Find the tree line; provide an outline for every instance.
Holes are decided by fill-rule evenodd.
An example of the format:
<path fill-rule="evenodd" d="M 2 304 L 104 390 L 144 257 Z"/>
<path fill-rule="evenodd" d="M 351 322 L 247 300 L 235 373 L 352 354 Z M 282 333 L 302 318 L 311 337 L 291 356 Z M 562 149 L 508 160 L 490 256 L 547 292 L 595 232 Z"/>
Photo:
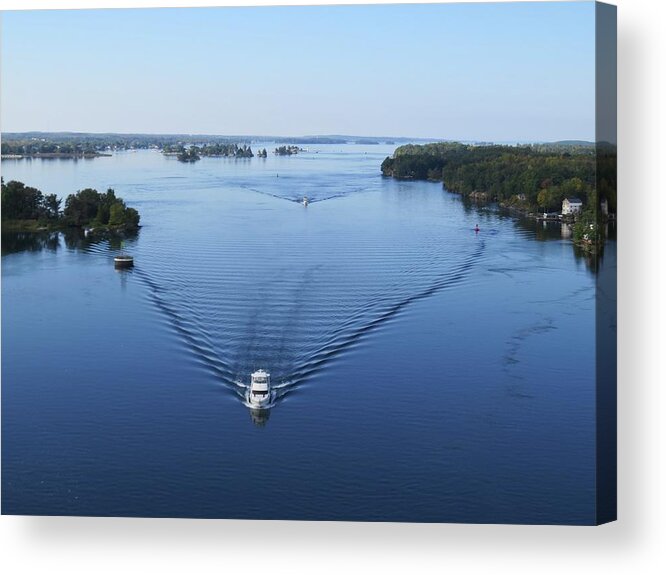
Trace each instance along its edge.
<path fill-rule="evenodd" d="M 447 190 L 467 196 L 496 202 L 503 207 L 513 208 L 523 212 L 560 211 L 564 198 L 579 198 L 583 204 L 582 212 L 576 215 L 573 236 L 574 242 L 590 250 L 599 249 L 603 242 L 600 232 L 600 207 L 603 200 L 610 214 L 616 213 L 617 197 L 616 167 L 617 159 L 615 146 L 578 142 L 514 146 L 500 145 L 470 145 L 446 142 L 421 145 L 407 145 L 397 148 L 392 157 L 387 157 L 380 166 L 383 175 L 401 179 L 441 181 Z"/>
<path fill-rule="evenodd" d="M 182 144 L 166 145 L 162 147 L 162 153 L 166 155 L 175 155 L 179 161 L 186 162 L 193 162 L 199 160 L 202 156 L 207 157 L 223 157 L 250 158 L 255 156 L 250 145 L 245 144 L 241 145 L 234 143 L 219 144 L 204 144 L 203 146 L 193 145 L 186 147 Z M 261 157 L 265 157 L 266 149 L 257 153 Z"/>
<path fill-rule="evenodd" d="M 1 156 L 36 156 L 43 155 L 82 156 L 94 156 L 99 155 L 99 148 L 90 143 L 79 143 L 48 141 L 20 140 L 13 141 L 3 141 L 0 147 Z"/>
<path fill-rule="evenodd" d="M 226 157 L 249 158 L 255 156 L 250 146 L 246 144 L 240 145 L 236 143 L 231 143 L 229 144 L 205 144 L 200 149 L 200 153 L 202 156 L 215 157 L 219 156 L 222 157 Z"/>
<path fill-rule="evenodd" d="M 601 164 L 599 160 L 596 147 L 591 145 L 535 145 L 521 146 L 489 145 L 477 146 L 458 143 L 436 143 L 423 145 L 408 145 L 397 148 L 393 156 L 385 159 L 381 166 L 382 174 L 396 178 L 441 181 L 449 191 L 468 196 L 478 193 L 484 194 L 486 198 L 509 207 L 550 211 L 560 209 L 563 198 L 573 196 L 581 199 L 585 205 L 595 205 L 596 200 L 598 168 Z M 612 184 L 607 180 L 603 193 L 609 204 L 609 210 L 615 211 L 616 199 Z M 609 165 L 608 175 L 611 179 L 614 167 Z"/>
<path fill-rule="evenodd" d="M 285 146 L 280 146 L 274 149 L 274 154 L 281 156 L 298 154 L 302 149 L 295 145 L 289 145 Z"/>
<path fill-rule="evenodd" d="M 2 220 L 37 220 L 56 221 L 60 216 L 60 208 L 62 200 L 57 198 L 56 194 L 45 195 L 39 190 L 17 181 L 10 181 L 6 185 L 3 178 L 1 186 L 1 206 Z"/>
<path fill-rule="evenodd" d="M 142 149 L 160 149 L 171 146 L 183 146 L 189 144 L 201 145 L 203 143 L 211 144 L 239 142 L 244 142 L 249 144 L 250 140 L 245 137 L 150 134 L 105 134 L 60 132 L 56 133 L 34 132 L 24 133 L 3 133 L 2 155 L 22 155 L 49 154 L 59 153 L 64 154 L 91 154 L 108 151 Z"/>
<path fill-rule="evenodd" d="M 27 186 L 22 182 L 12 181 L 6 183 L 2 179 L 1 199 L 2 221 L 37 221 L 45 225 L 106 227 L 134 229 L 139 226 L 140 216 L 137 210 L 126 205 L 124 200 L 116 195 L 114 190 L 110 188 L 104 193 L 88 188 L 67 196 L 64 209 L 61 211 L 62 200 L 54 194 L 44 194 L 36 188 Z"/>

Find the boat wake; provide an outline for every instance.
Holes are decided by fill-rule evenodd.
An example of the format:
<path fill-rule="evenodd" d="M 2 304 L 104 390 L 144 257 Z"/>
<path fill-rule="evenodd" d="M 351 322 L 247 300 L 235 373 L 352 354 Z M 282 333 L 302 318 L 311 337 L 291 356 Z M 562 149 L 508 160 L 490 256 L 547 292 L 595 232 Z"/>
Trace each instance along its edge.
<path fill-rule="evenodd" d="M 271 399 L 261 409 L 270 410 L 329 364 L 356 346 L 362 339 L 401 314 L 412 303 L 469 283 L 473 269 L 483 260 L 487 242 L 482 234 L 464 237 L 443 226 L 415 227 L 413 233 L 404 234 L 400 245 L 392 241 L 396 226 L 404 225 L 400 219 L 368 234 L 358 222 L 349 222 L 346 229 L 319 230 L 313 237 L 306 228 L 280 233 L 270 230 L 257 239 L 256 234 L 224 234 L 224 228 L 216 241 L 203 232 L 186 237 L 177 246 L 167 241 L 138 242 L 129 249 L 135 256 L 135 267 L 125 277 L 138 280 L 145 288 L 146 297 L 177 334 L 198 364 L 211 374 L 211 380 L 252 410 L 257 408 L 247 400 L 250 374 L 263 367 L 272 372 Z M 90 248 L 89 254 L 111 259 L 117 248 L 101 242 Z M 303 218 L 294 218 L 294 227 Z"/>
<path fill-rule="evenodd" d="M 317 190 L 311 190 L 304 193 L 294 191 L 288 195 L 263 190 L 245 185 L 241 185 L 242 189 L 250 191 L 259 194 L 274 198 L 293 202 L 302 205 L 304 197 L 307 197 L 307 203 L 309 204 L 345 197 L 350 194 L 354 193 L 358 193 L 366 191 L 371 191 L 371 189 L 366 187 L 359 187 L 350 189 L 344 192 L 332 193 L 323 195 Z"/>
<path fill-rule="evenodd" d="M 440 276 L 430 286 L 419 292 L 411 294 L 400 300 L 393 300 L 389 297 L 379 297 L 367 308 L 367 312 L 362 314 L 364 321 L 359 321 L 359 314 L 352 315 L 338 329 L 334 330 L 327 340 L 293 371 L 283 377 L 281 385 L 274 386 L 277 402 L 293 391 L 310 377 L 353 346 L 358 341 L 371 332 L 377 329 L 383 324 L 394 318 L 409 305 L 417 301 L 427 298 L 441 291 L 452 288 L 464 281 L 467 275 L 483 252 L 485 245 L 482 241 L 477 250 L 466 259 L 458 268 Z"/>
<path fill-rule="evenodd" d="M 273 363 L 283 365 L 283 370 L 271 368 L 276 373 L 270 402 L 261 409 L 271 409 L 315 374 L 354 346 L 362 338 L 397 316 L 411 304 L 445 290 L 454 288 L 463 282 L 483 253 L 486 243 L 481 240 L 475 250 L 457 266 L 434 278 L 431 284 L 414 293 L 406 292 L 406 285 L 393 285 L 390 290 L 378 293 L 350 313 L 337 325 L 318 338 L 316 347 L 299 356 L 298 361 L 290 366 L 285 365 L 283 358 L 293 356 L 292 350 L 288 349 L 287 335 L 299 325 L 298 305 L 294 303 L 284 315 L 290 320 L 276 331 L 283 335 L 279 338 L 273 337 L 274 353 L 278 361 Z M 140 266 L 133 272 L 149 290 L 151 300 L 169 320 L 171 325 L 201 364 L 214 375 L 219 384 L 239 398 L 242 404 L 251 409 L 257 408 L 248 401 L 249 375 L 253 368 L 246 363 L 224 360 L 219 351 L 220 347 L 204 326 L 203 318 L 194 307 L 189 307 L 181 302 L 177 305 L 170 303 L 167 291 L 152 279 Z M 251 358 L 257 332 L 249 330 L 245 346 L 240 349 Z M 256 326 L 260 324 L 261 310 L 257 310 L 251 316 L 250 324 Z M 303 286 L 308 284 L 307 277 L 302 280 Z M 395 293 L 404 295 L 400 298 L 393 297 Z"/>

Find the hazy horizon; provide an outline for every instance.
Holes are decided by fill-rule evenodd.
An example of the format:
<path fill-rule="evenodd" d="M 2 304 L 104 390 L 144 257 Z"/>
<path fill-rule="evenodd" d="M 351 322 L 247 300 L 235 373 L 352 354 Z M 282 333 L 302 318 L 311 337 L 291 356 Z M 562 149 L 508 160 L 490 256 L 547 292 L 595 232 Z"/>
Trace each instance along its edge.
<path fill-rule="evenodd" d="M 305 137 L 317 135 L 353 135 L 361 137 L 506 142 L 594 141 L 594 31 L 594 2 L 528 3 L 507 4 L 371 5 L 285 7 L 117 9 L 2 12 L 2 132 L 63 132 L 131 134 Z"/>
<path fill-rule="evenodd" d="M 558 140 L 483 140 L 467 138 L 454 139 L 437 136 L 422 136 L 375 134 L 345 134 L 339 133 L 321 134 L 317 133 L 297 134 L 258 134 L 244 133 L 232 134 L 181 132 L 119 132 L 115 131 L 97 132 L 92 132 L 65 130 L 54 131 L 34 130 L 26 131 L 1 131 L 2 135 L 44 135 L 53 136 L 57 135 L 78 136 L 119 136 L 123 137 L 132 136 L 157 136 L 162 137 L 175 136 L 211 138 L 218 138 L 239 139 L 244 138 L 270 142 L 272 138 L 284 139 L 325 138 L 336 138 L 363 139 L 384 140 L 417 141 L 448 142 L 457 142 L 464 143 L 468 142 L 502 144 L 520 144 L 570 142 L 583 142 L 592 144 L 596 141 L 577 138 L 565 138 Z"/>

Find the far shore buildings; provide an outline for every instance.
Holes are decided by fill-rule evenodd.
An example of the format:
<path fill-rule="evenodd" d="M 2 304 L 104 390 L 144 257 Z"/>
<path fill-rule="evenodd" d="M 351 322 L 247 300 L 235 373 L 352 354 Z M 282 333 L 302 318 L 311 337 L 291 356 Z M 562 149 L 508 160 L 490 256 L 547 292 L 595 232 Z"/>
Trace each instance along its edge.
<path fill-rule="evenodd" d="M 562 215 L 567 215 L 579 213 L 582 211 L 583 204 L 581 200 L 577 198 L 565 198 L 562 203 Z"/>

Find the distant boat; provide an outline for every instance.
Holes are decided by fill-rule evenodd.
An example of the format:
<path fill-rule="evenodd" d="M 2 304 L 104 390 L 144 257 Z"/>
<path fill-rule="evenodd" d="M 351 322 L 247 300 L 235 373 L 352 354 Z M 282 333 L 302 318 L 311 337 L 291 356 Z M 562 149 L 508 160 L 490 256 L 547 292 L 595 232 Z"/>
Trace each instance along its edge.
<path fill-rule="evenodd" d="M 134 261 L 132 256 L 124 252 L 124 241 L 121 241 L 120 246 L 121 250 L 119 254 L 114 257 L 114 265 L 116 269 L 124 269 L 133 267 L 133 261 Z"/>
<path fill-rule="evenodd" d="M 304 196 L 302 200 L 302 204 L 307 207 L 309 203 L 307 196 Z"/>
<path fill-rule="evenodd" d="M 265 408 L 270 404 L 271 398 L 271 393 L 270 374 L 263 369 L 259 369 L 251 374 L 251 379 L 246 398 L 248 403 L 252 408 L 259 409 Z"/>
<path fill-rule="evenodd" d="M 133 267 L 133 257 L 129 255 L 125 254 L 121 254 L 114 257 L 114 264 L 115 268 L 120 269 L 130 268 Z"/>

